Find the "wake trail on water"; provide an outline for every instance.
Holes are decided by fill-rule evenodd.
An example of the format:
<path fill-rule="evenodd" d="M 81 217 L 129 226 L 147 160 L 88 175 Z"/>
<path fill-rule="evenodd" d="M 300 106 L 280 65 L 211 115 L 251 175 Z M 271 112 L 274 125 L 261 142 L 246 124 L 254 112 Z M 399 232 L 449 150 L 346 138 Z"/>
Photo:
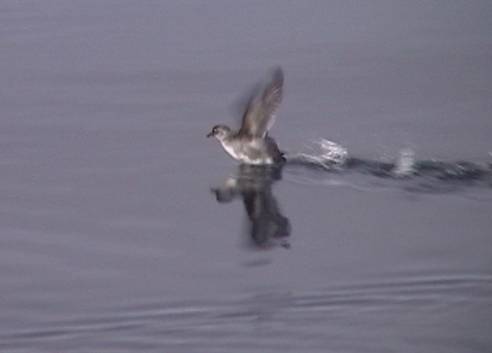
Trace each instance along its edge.
<path fill-rule="evenodd" d="M 359 158 L 349 155 L 348 150 L 339 144 L 326 139 L 320 138 L 307 145 L 303 152 L 287 154 L 287 166 L 290 171 L 297 171 L 295 181 L 299 182 L 310 183 L 306 178 L 299 178 L 299 170 L 308 171 L 326 172 L 332 175 L 336 174 L 341 175 L 350 173 L 367 175 L 401 182 L 406 189 L 414 191 L 435 192 L 449 191 L 464 186 L 480 186 L 492 189 L 492 162 L 486 163 L 478 163 L 467 161 L 444 161 L 432 159 L 426 160 L 417 160 L 414 150 L 407 148 L 403 149 L 393 161 L 388 161 Z M 311 182 L 318 184 L 346 184 L 343 180 L 319 179 L 319 174 L 315 179 L 311 177 Z"/>

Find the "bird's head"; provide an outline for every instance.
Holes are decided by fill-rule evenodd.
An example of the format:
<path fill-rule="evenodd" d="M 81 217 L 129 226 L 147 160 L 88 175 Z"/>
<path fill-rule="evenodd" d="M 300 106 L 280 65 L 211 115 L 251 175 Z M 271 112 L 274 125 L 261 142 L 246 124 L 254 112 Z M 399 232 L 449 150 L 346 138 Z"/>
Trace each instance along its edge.
<path fill-rule="evenodd" d="M 228 126 L 222 125 L 215 125 L 210 132 L 206 135 L 208 138 L 213 136 L 214 137 L 220 141 L 224 140 L 227 137 L 231 134 L 231 130 Z"/>

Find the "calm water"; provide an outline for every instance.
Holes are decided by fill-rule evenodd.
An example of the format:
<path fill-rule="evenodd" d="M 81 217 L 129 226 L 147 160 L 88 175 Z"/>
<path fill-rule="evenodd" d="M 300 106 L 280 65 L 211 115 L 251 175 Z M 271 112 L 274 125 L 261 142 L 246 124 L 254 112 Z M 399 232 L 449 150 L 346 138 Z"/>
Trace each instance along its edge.
<path fill-rule="evenodd" d="M 0 2 L 0 208 L 0 352 L 306 352 L 492 352 L 492 181 L 490 168 L 492 147 L 492 5 L 489 1 L 367 2 L 263 2 L 9 1 Z M 235 123 L 233 105 L 243 93 L 277 63 L 286 70 L 286 95 L 272 134 L 290 154 L 310 153 L 313 141 L 331 140 L 345 147 L 350 159 L 344 166 L 329 170 L 306 162 L 289 164 L 282 170 L 239 169 L 206 134 L 216 122 Z"/>

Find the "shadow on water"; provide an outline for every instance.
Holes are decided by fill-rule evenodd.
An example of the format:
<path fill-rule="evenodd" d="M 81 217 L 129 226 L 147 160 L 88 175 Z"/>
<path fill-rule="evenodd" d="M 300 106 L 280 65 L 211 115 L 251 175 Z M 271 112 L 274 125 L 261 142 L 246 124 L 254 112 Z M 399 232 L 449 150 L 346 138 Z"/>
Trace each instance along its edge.
<path fill-rule="evenodd" d="M 287 239 L 290 234 L 291 228 L 289 219 L 283 215 L 272 190 L 272 185 L 281 179 L 282 175 L 282 166 L 262 166 L 240 165 L 235 176 L 228 178 L 222 186 L 212 188 L 212 191 L 218 203 L 228 203 L 239 197 L 242 199 L 248 220 L 247 233 L 249 234 L 252 245 L 258 248 L 269 248 L 278 245 L 288 249 L 290 245 Z"/>

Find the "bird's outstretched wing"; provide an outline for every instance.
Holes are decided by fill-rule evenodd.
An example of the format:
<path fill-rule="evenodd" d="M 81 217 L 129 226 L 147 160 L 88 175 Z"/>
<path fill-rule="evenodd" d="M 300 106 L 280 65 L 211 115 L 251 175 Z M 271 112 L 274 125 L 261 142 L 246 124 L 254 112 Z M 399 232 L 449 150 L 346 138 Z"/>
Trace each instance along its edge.
<path fill-rule="evenodd" d="M 273 124 L 275 119 L 275 113 L 282 100 L 284 76 L 282 69 L 279 67 L 274 70 L 272 78 L 264 90 L 261 95 L 254 96 L 250 99 L 242 120 L 242 125 L 239 131 L 240 135 L 255 137 L 264 137 Z"/>

